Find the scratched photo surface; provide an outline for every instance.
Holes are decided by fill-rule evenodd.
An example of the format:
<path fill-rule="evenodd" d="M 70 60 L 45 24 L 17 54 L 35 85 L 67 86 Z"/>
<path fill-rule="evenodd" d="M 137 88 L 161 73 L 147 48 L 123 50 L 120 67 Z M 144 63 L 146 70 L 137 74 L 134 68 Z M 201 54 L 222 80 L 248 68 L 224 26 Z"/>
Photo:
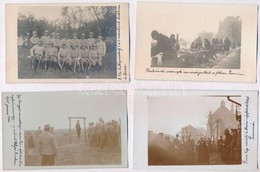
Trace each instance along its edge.
<path fill-rule="evenodd" d="M 241 150 L 242 145 L 241 138 L 241 96 L 219 96 L 185 97 L 148 97 L 148 165 L 152 166 L 155 165 L 223 165 L 242 164 L 241 155 L 242 155 Z M 190 108 L 184 108 L 184 105 L 188 105 Z"/>
<path fill-rule="evenodd" d="M 137 9 L 136 51 L 136 67 L 135 69 L 136 79 L 177 80 L 221 81 L 234 82 L 255 82 L 256 78 L 256 73 L 257 27 L 257 5 L 210 4 L 174 3 L 137 2 Z M 253 66 L 250 70 L 247 66 Z"/>
<path fill-rule="evenodd" d="M 65 4 L 7 4 L 6 16 L 12 25 L 8 23 L 8 27 L 18 34 L 15 39 L 16 45 L 6 43 L 8 47 L 12 47 L 13 52 L 7 53 L 10 63 L 15 62 L 16 69 L 12 69 L 15 74 L 8 75 L 17 76 L 17 79 L 23 81 L 31 81 L 52 79 L 53 82 L 60 82 L 62 78 L 66 81 L 71 80 L 105 81 L 128 81 L 128 64 L 126 55 L 128 51 L 124 46 L 127 38 L 125 34 L 125 29 L 128 23 L 126 22 L 127 4 L 107 4 L 73 4 L 69 5 Z M 16 59 L 10 59 L 11 53 L 16 53 Z"/>
<path fill-rule="evenodd" d="M 73 92 L 21 93 L 4 93 L 3 97 L 4 129 L 4 147 L 5 151 L 4 169 L 31 169 L 46 168 L 58 168 L 64 166 L 93 168 L 126 167 L 127 152 L 126 141 L 127 126 L 126 121 L 126 91 L 96 91 L 82 92 Z"/>

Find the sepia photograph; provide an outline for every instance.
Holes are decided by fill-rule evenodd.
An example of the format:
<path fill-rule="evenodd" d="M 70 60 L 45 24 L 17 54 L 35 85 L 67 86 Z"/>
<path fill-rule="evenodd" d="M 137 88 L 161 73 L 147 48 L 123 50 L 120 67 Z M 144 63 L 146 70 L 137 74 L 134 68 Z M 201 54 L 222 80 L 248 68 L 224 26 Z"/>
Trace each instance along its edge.
<path fill-rule="evenodd" d="M 127 116 L 126 107 L 126 91 L 87 91 L 85 92 L 45 92 L 23 93 L 3 93 L 3 100 L 5 107 L 4 113 L 7 118 L 7 122 L 4 121 L 4 134 L 8 139 L 3 141 L 5 150 L 10 152 L 4 161 L 5 169 L 52 168 L 58 168 L 64 166 L 68 166 L 77 168 L 77 166 L 89 168 L 120 167 L 126 167 L 127 161 L 127 149 L 126 145 L 127 141 L 127 125 L 126 120 Z M 12 146 L 15 141 L 16 148 Z"/>
<path fill-rule="evenodd" d="M 257 22 L 257 5 L 207 4 L 202 4 L 159 2 L 137 2 L 137 9 L 136 49 L 135 72 L 135 78 L 140 80 L 144 79 L 151 80 L 174 80 L 197 81 L 214 81 L 237 82 L 256 82 Z M 252 65 L 252 69 L 247 67 Z"/>
<path fill-rule="evenodd" d="M 257 170 L 257 134 L 258 118 L 257 120 L 258 94 L 256 91 L 207 91 L 202 90 L 198 91 L 188 90 L 135 90 L 134 131 L 134 168 L 142 170 L 225 170 Z"/>
<path fill-rule="evenodd" d="M 148 165 L 214 165 L 223 164 L 227 165 L 232 164 L 241 164 L 241 114 L 240 110 L 241 106 L 241 96 L 237 96 L 187 97 L 148 97 Z M 184 108 L 185 105 L 189 105 L 189 108 Z"/>
<path fill-rule="evenodd" d="M 151 67 L 164 67 L 187 68 L 205 68 L 228 69 L 240 69 L 241 25 L 242 22 L 240 16 L 225 16 L 211 17 L 206 16 L 204 17 L 199 17 L 192 21 L 195 23 L 201 23 L 196 25 L 190 30 L 185 30 L 174 26 L 168 28 L 167 32 L 163 33 L 159 30 L 153 30 L 151 33 L 152 42 L 151 43 Z M 190 18 L 183 18 L 182 23 L 183 26 L 187 26 L 190 21 Z"/>
<path fill-rule="evenodd" d="M 17 44 L 15 48 L 17 49 L 16 59 L 17 63 L 17 79 L 30 79 L 34 80 L 49 79 L 58 80 L 63 79 L 67 80 L 71 79 L 106 80 L 127 80 L 128 76 L 127 63 L 126 57 L 121 58 L 122 52 L 118 51 L 124 44 L 124 39 L 126 30 L 121 29 L 121 22 L 125 23 L 125 14 L 127 11 L 121 11 L 127 9 L 127 4 L 71 4 L 73 5 L 61 4 L 57 5 L 45 4 L 12 5 L 8 4 L 7 12 L 15 8 L 17 13 L 16 24 L 17 39 L 16 40 Z M 122 13 L 122 19 L 118 16 Z M 126 53 L 128 49 L 123 49 Z M 16 66 L 12 66 L 14 69 Z"/>

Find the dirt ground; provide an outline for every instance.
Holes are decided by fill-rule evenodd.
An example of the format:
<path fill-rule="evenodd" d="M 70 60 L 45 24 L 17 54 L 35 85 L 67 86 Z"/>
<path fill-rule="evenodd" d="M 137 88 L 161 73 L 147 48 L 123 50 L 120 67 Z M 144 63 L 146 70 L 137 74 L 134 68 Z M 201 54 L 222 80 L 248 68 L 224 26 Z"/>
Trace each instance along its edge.
<path fill-rule="evenodd" d="M 105 70 L 95 71 L 90 71 L 87 75 L 80 73 L 75 73 L 71 71 L 65 71 L 56 70 L 52 69 L 48 71 L 44 70 L 40 70 L 36 71 L 32 70 L 30 64 L 30 58 L 26 57 L 30 55 L 29 48 L 22 47 L 18 47 L 18 78 L 21 79 L 73 79 L 83 79 L 87 77 L 88 78 L 101 79 L 108 78 L 116 78 L 117 74 L 116 69 L 116 53 L 115 51 L 111 51 L 107 52 L 107 54 L 104 58 L 103 67 L 104 65 Z"/>
<path fill-rule="evenodd" d="M 75 131 L 72 135 L 72 142 L 73 143 L 69 144 L 69 138 L 68 131 L 63 131 L 55 132 L 55 136 L 57 141 L 58 147 L 58 151 L 56 159 L 56 165 L 121 165 L 121 150 L 119 146 L 115 147 L 105 147 L 103 151 L 99 150 L 94 146 L 89 145 L 88 140 L 86 144 L 85 142 L 84 135 L 81 135 L 81 137 L 78 141 Z M 39 153 L 39 136 L 34 135 L 34 139 L 35 147 L 31 156 L 28 155 L 27 145 L 25 145 L 25 166 L 41 166 L 41 157 Z M 28 130 L 25 133 L 25 142 L 28 137 Z M 37 131 L 32 131 L 35 133 Z"/>

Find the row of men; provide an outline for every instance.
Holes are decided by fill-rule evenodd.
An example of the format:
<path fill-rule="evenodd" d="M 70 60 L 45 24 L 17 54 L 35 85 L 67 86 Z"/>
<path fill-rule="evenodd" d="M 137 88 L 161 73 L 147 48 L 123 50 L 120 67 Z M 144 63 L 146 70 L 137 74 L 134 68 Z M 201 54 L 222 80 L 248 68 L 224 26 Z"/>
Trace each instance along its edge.
<path fill-rule="evenodd" d="M 158 164 L 165 165 L 172 165 L 176 164 L 180 165 L 191 164 L 210 164 L 210 155 L 215 154 L 219 155 L 215 163 L 234 164 L 241 164 L 241 135 L 237 133 L 237 129 L 232 129 L 230 134 L 227 128 L 224 133 L 225 135 L 224 141 L 221 137 L 217 144 L 209 139 L 205 139 L 201 138 L 197 143 L 189 137 L 185 140 L 184 140 L 183 136 L 181 140 L 177 134 L 173 141 L 170 140 L 170 137 L 166 136 L 162 133 L 157 134 L 159 135 L 153 136 L 149 135 L 148 139 L 149 139 L 148 143 L 149 157 L 150 165 L 154 165 Z M 159 159 L 156 157 L 161 157 Z"/>
<path fill-rule="evenodd" d="M 113 120 L 105 123 L 103 119 L 101 118 L 99 118 L 99 122 L 95 124 L 92 122 L 89 123 L 89 127 L 87 129 L 87 135 L 89 143 L 92 146 L 96 146 L 97 148 L 97 150 L 99 150 L 103 151 L 104 147 L 105 146 L 110 147 L 110 148 L 119 146 L 121 141 L 120 140 L 121 130 L 120 123 L 116 122 L 118 121 Z M 80 138 L 81 130 L 80 124 L 78 120 L 75 128 L 76 128 L 78 139 Z"/>
<path fill-rule="evenodd" d="M 230 40 L 227 35 L 223 42 L 222 38 L 213 38 L 211 44 L 210 41 L 206 38 L 205 37 L 204 41 L 203 43 L 200 37 L 199 37 L 194 40 L 191 45 L 191 48 L 195 49 L 199 49 L 203 47 L 204 49 L 209 50 L 222 52 L 227 54 L 229 52 L 231 45 L 231 40 Z M 233 42 L 233 47 L 231 48 L 235 48 L 235 44 Z"/>
<path fill-rule="evenodd" d="M 91 68 L 92 66 L 100 70 L 102 66 L 102 61 L 106 54 L 106 45 L 103 41 L 100 35 L 97 40 L 94 40 L 93 44 L 81 44 L 80 48 L 78 47 L 79 45 L 74 42 L 68 41 L 69 42 L 61 41 L 61 47 L 56 47 L 54 41 L 50 40 L 46 46 L 41 38 L 38 40 L 36 45 L 33 46 L 30 50 L 31 65 L 32 69 L 37 70 L 40 68 L 48 70 L 52 67 L 55 69 L 63 70 L 63 68 L 70 69 L 76 72 L 76 71 L 81 72 L 79 71 L 85 72 Z M 68 43 L 72 45 L 68 46 Z"/>
<path fill-rule="evenodd" d="M 60 34 L 58 33 L 53 32 L 52 34 L 49 34 L 48 30 L 45 30 L 44 34 L 43 36 L 39 38 L 37 32 L 35 31 L 33 31 L 33 33 L 30 39 L 30 41 L 31 47 L 37 44 L 40 40 L 43 42 L 44 46 L 48 46 L 49 42 L 51 41 L 53 42 L 55 47 L 58 48 L 60 48 L 64 42 L 66 44 L 67 48 L 69 48 L 73 45 L 71 44 L 75 44 L 77 48 L 81 48 L 83 45 L 86 46 L 87 49 L 91 49 L 93 45 L 94 43 L 95 45 L 96 40 L 93 36 L 93 32 L 89 32 L 88 37 L 87 39 L 85 33 L 81 33 L 81 36 L 79 40 L 76 33 L 73 33 L 70 39 L 70 35 L 66 33 L 64 38 L 62 39 L 60 38 Z M 102 40 L 102 37 L 101 38 Z"/>

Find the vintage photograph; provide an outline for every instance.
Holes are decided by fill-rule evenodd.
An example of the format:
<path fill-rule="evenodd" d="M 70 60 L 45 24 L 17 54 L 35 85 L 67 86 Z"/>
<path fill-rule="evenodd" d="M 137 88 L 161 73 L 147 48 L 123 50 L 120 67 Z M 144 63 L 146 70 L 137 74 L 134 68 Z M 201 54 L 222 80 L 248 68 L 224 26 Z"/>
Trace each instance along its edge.
<path fill-rule="evenodd" d="M 217 165 L 222 164 L 226 165 L 233 164 L 241 164 L 241 143 L 241 96 L 237 96 L 215 96 L 209 97 L 205 96 L 199 97 L 148 97 L 148 165 Z M 189 106 L 189 108 L 185 108 L 185 104 Z"/>
<path fill-rule="evenodd" d="M 31 4 L 23 5 L 19 4 L 13 5 L 7 4 L 7 18 L 9 11 L 16 12 L 16 18 L 13 25 L 9 24 L 8 26 L 17 32 L 16 44 L 15 48 L 17 49 L 16 56 L 14 60 L 17 64 L 13 64 L 12 68 L 18 67 L 12 71 L 17 72 L 17 79 L 26 80 L 35 80 L 52 79 L 55 83 L 55 80 L 74 80 L 78 79 L 85 80 L 111 80 L 128 81 L 128 57 L 124 55 L 128 54 L 128 49 L 125 49 L 127 37 L 125 28 L 128 24 L 126 20 L 127 8 L 127 4 L 117 4 L 112 4 L 53 4 Z M 10 59 L 9 55 L 7 53 L 7 59 Z M 124 51 L 117 51 L 121 48 Z"/>
<path fill-rule="evenodd" d="M 126 91 L 117 92 L 111 91 L 89 91 L 87 92 L 45 92 L 23 93 L 3 93 L 3 101 L 6 108 L 4 113 L 10 115 L 9 121 L 4 124 L 5 137 L 10 137 L 5 141 L 4 148 L 11 152 L 4 163 L 12 169 L 20 168 L 24 169 L 31 168 L 40 168 L 48 166 L 47 168 L 66 166 L 70 166 L 75 167 L 79 166 L 88 168 L 91 167 L 99 168 L 106 167 L 126 167 L 127 147 L 127 125 L 126 121 L 127 115 Z M 15 139 L 18 143 L 16 148 L 11 147 Z M 20 108 L 13 107 L 12 101 L 18 104 Z M 18 123 L 19 127 L 14 126 L 12 131 L 12 123 Z M 12 135 L 19 136 L 12 140 Z M 10 111 L 14 108 L 14 112 Z M 19 149 L 23 150 L 20 153 Z M 13 164 L 16 160 L 17 158 L 17 162 Z"/>
<path fill-rule="evenodd" d="M 116 78 L 117 75 L 116 66 L 117 61 L 116 54 L 117 45 L 116 47 L 116 14 L 117 6 L 80 6 L 76 7 L 64 6 L 57 7 L 41 6 L 18 7 L 17 32 L 18 39 L 17 43 L 18 51 L 18 78 L 83 78 L 87 77 L 98 78 Z"/>
<path fill-rule="evenodd" d="M 240 69 L 241 43 L 241 16 L 228 16 L 224 17 L 224 15 L 212 18 L 207 16 L 203 17 L 198 17 L 192 22 L 200 24 L 194 26 L 189 30 L 181 29 L 175 26 L 169 27 L 166 33 L 163 33 L 159 30 L 153 30 L 151 33 L 152 42 L 151 43 L 151 67 L 164 67 L 187 68 L 205 68 L 228 69 Z M 187 27 L 191 19 L 188 18 L 184 18 L 180 24 Z"/>
<path fill-rule="evenodd" d="M 169 171 L 174 170 L 240 170 L 257 170 L 257 158 L 258 143 L 257 139 L 258 127 L 258 91 L 234 91 L 184 90 L 152 90 L 142 89 L 140 90 L 135 90 L 135 98 L 134 103 L 135 107 L 134 114 L 134 168 L 142 170 L 165 170 Z"/>
<path fill-rule="evenodd" d="M 159 2 L 138 2 L 137 5 L 136 53 L 135 68 L 135 78 L 140 80 L 144 79 L 151 80 L 174 80 L 197 81 L 251 82 L 256 82 L 257 23 L 257 5 L 211 4 L 203 4 Z M 247 67 L 252 65 L 252 69 Z"/>

